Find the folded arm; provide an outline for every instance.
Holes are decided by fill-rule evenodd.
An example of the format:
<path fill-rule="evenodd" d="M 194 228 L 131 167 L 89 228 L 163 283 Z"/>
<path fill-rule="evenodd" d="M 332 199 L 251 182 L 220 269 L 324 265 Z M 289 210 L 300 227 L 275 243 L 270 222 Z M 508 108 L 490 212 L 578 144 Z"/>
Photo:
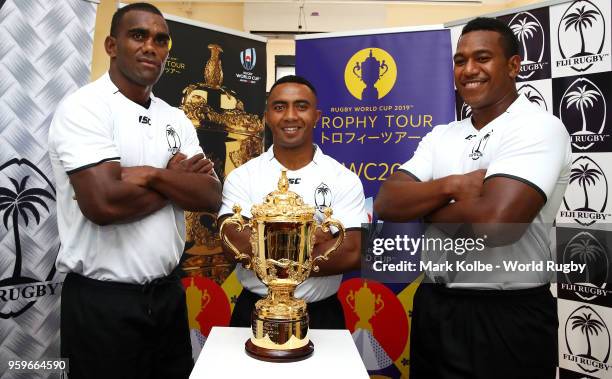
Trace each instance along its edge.
<path fill-rule="evenodd" d="M 203 154 L 198 154 L 188 159 L 181 153 L 172 158 L 168 164 L 167 168 L 156 168 L 148 166 L 131 167 L 122 169 L 122 176 L 123 180 L 142 186 L 161 193 L 173 203 L 188 211 L 198 211 L 217 212 L 221 204 L 221 184 L 212 167 L 212 162 L 204 158 Z"/>
<path fill-rule="evenodd" d="M 465 175 L 452 175 L 431 181 L 421 182 L 406 173 L 399 171 L 395 173 L 384 182 L 377 195 L 374 204 L 374 211 L 381 220 L 396 222 L 406 222 L 421 218 L 448 204 L 452 200 L 475 197 L 480 194 L 485 171 L 478 170 Z"/>
<path fill-rule="evenodd" d="M 485 181 L 479 196 L 457 200 L 433 212 L 427 217 L 428 221 L 441 224 L 462 223 L 472 224 L 472 230 L 476 236 L 487 236 L 487 246 L 498 246 L 512 243 L 520 239 L 526 230 L 545 204 L 545 199 L 541 193 L 531 186 L 516 179 L 500 176 L 495 176 Z"/>
<path fill-rule="evenodd" d="M 133 221 L 148 215 L 164 207 L 169 201 L 158 192 L 121 180 L 121 165 L 117 162 L 106 162 L 68 175 L 74 189 L 76 200 L 83 214 L 91 221 L 99 225 L 105 225 L 113 223 Z"/>

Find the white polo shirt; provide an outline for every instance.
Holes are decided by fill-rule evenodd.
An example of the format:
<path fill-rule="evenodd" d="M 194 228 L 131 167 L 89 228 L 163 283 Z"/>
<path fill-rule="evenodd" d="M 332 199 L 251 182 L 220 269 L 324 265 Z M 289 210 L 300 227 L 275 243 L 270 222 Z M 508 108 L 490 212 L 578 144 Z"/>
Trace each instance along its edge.
<path fill-rule="evenodd" d="M 320 210 L 324 207 L 331 207 L 333 211 L 332 217 L 340 221 L 346 230 L 361 228 L 363 223 L 368 223 L 363 188 L 358 176 L 329 156 L 323 154 L 320 148 L 315 145 L 315 153 L 312 161 L 306 166 L 298 170 L 286 172 L 290 182 L 289 190 L 301 195 L 305 203 L 317 208 L 315 217 L 319 223 L 324 217 Z M 220 217 L 232 214 L 232 205 L 239 204 L 242 208 L 242 215 L 248 218 L 252 217 L 250 211 L 253 205 L 262 203 L 267 195 L 276 189 L 283 167 L 274 156 L 272 146 L 266 152 L 232 171 L 225 180 L 223 192 L 223 203 L 219 213 Z M 310 302 L 319 301 L 335 294 L 340 286 L 342 275 L 333 275 L 320 277 L 310 277 L 297 287 L 295 296 Z M 245 288 L 261 296 L 267 295 L 267 288 L 255 275 L 252 270 L 246 270 L 239 264 L 236 268 L 237 277 Z"/>
<path fill-rule="evenodd" d="M 561 121 L 520 95 L 507 110 L 480 130 L 475 129 L 470 118 L 435 127 L 420 143 L 412 158 L 401 166 L 402 170 L 420 181 L 429 181 L 455 174 L 463 174 L 480 169 L 487 169 L 485 180 L 498 176 L 513 178 L 531 186 L 547 201 L 520 240 L 511 245 L 486 249 L 480 254 L 472 253 L 464 255 L 466 261 L 497 262 L 504 260 L 518 260 L 522 262 L 554 260 L 551 252 L 549 233 L 568 183 L 571 163 L 571 148 L 569 134 Z M 524 273 L 484 273 L 462 272 L 456 274 L 455 281 L 447 286 L 455 287 L 510 289 L 530 287 L 551 282 L 554 272 L 532 271 Z"/>
<path fill-rule="evenodd" d="M 80 210 L 68 175 L 106 161 L 119 161 L 122 167 L 147 165 L 164 169 L 171 157 L 178 151 L 190 156 L 202 152 L 194 127 L 180 110 L 151 95 L 151 102 L 148 109 L 126 98 L 111 81 L 108 73 L 97 80 L 81 88 L 63 100 L 56 111 L 49 130 L 49 152 L 57 187 L 57 216 L 61 245 L 56 264 L 60 272 L 74 272 L 94 279 L 132 283 L 144 283 L 158 277 L 168 275 L 178 263 L 184 247 L 185 237 L 184 211 L 172 203 L 137 221 L 100 226 L 87 219 Z"/>

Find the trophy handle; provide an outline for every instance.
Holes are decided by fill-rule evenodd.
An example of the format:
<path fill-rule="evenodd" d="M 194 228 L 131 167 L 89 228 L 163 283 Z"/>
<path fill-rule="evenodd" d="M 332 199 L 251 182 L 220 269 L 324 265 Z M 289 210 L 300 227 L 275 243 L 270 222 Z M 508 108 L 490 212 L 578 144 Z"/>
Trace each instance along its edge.
<path fill-rule="evenodd" d="M 384 60 L 383 60 L 381 65 L 380 66 L 381 69 L 385 68 L 384 69 L 384 71 L 379 75 L 379 79 L 380 78 L 385 75 L 389 68 L 387 64 L 386 64 Z"/>
<path fill-rule="evenodd" d="M 202 303 L 201 309 L 205 308 L 209 304 L 211 300 L 211 296 L 209 295 L 207 290 L 205 289 L 201 299 Z"/>
<path fill-rule="evenodd" d="M 313 264 L 312 269 L 313 271 L 318 272 L 319 268 L 315 263 L 319 260 L 328 260 L 329 254 L 335 250 L 340 246 L 343 241 L 345 237 L 345 233 L 344 226 L 337 220 L 331 218 L 332 212 L 332 208 L 326 207 L 324 211 L 325 217 L 324 222 L 316 227 L 320 228 L 324 231 L 328 231 L 330 226 L 335 226 L 338 230 L 339 235 L 335 242 L 333 246 L 328 249 L 323 253 L 313 259 L 312 264 Z"/>
<path fill-rule="evenodd" d="M 346 301 L 350 308 L 354 311 L 355 309 L 355 304 L 354 306 L 355 298 L 355 294 L 353 290 L 352 289 L 346 297 Z"/>
<path fill-rule="evenodd" d="M 361 75 L 358 74 L 357 71 L 361 71 L 360 63 L 358 62 L 357 61 L 354 67 L 353 66 L 353 71 L 352 71 L 354 75 L 361 79 Z"/>
<path fill-rule="evenodd" d="M 220 227 L 219 234 L 221 236 L 222 240 L 230 249 L 234 253 L 236 261 L 237 260 L 247 259 L 248 263 L 244 268 L 248 268 L 251 266 L 252 258 L 250 255 L 242 253 L 231 243 L 224 232 L 225 226 L 229 224 L 235 224 L 238 232 L 242 232 L 245 226 L 243 218 L 240 213 L 242 208 L 238 205 L 234 205 L 232 209 L 234 214 L 223 221 Z"/>
<path fill-rule="evenodd" d="M 378 304 L 380 304 L 380 306 L 376 308 L 374 313 L 375 315 L 379 313 L 384 307 L 384 302 L 381 295 L 382 294 L 378 294 L 377 299 L 376 297 L 375 305 Z"/>

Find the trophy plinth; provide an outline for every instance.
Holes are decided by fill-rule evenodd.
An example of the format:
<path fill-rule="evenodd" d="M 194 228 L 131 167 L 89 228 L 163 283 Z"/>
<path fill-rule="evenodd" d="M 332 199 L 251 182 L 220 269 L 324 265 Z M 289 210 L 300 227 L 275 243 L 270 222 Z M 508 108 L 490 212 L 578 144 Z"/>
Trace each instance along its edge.
<path fill-rule="evenodd" d="M 252 314 L 252 337 L 244 343 L 247 354 L 256 359 L 275 362 L 290 362 L 308 358 L 314 352 L 314 346 L 308 337 L 308 324 L 309 320 L 305 301 L 294 297 L 294 291 L 298 285 L 309 277 L 311 270 L 318 271 L 317 260 L 327 260 L 330 253 L 337 249 L 344 239 L 344 229 L 341 223 L 331 218 L 332 211 L 329 207 L 324 210 L 325 218 L 322 224 L 317 224 L 314 217 L 315 208 L 304 204 L 302 198 L 294 192 L 288 191 L 289 182 L 283 169 L 277 190 L 269 193 L 263 204 L 255 205 L 251 209 L 252 218 L 246 222 L 240 214 L 241 208 L 236 204 L 233 209 L 234 214 L 221 224 L 220 235 L 223 241 L 236 255 L 236 259 L 248 261 L 245 267 L 253 270 L 261 281 L 268 287 L 267 297 L 258 301 Z M 229 224 L 234 224 L 240 233 L 246 225 L 251 228 L 250 237 L 252 256 L 241 252 L 228 240 L 224 230 Z M 315 240 L 315 231 L 319 228 L 327 232 L 332 225 L 338 229 L 339 233 L 334 245 L 316 257 L 312 256 Z"/>

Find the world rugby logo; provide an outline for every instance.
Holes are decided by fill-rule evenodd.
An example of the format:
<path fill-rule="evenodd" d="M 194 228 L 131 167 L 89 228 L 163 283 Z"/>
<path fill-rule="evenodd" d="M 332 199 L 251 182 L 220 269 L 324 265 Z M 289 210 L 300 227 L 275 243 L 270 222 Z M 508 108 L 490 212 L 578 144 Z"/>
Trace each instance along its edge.
<path fill-rule="evenodd" d="M 563 252 L 562 259 L 563 263 L 569 263 L 586 264 L 584 272 L 575 271 L 564 274 L 567 283 L 561 284 L 561 288 L 572 291 L 579 297 L 586 301 L 590 301 L 601 295 L 605 296 L 607 292 L 605 289 L 608 281 L 609 271 L 609 262 L 608 253 L 606 249 L 594 235 L 588 232 L 580 232 L 571 239 L 567 244 Z"/>
<path fill-rule="evenodd" d="M 579 150 L 585 150 L 590 148 L 596 143 L 603 142 L 604 137 L 603 132 L 606 124 L 607 106 L 606 101 L 601 89 L 592 81 L 584 77 L 580 77 L 573 82 L 565 91 L 561 99 L 559 106 L 559 117 L 570 130 L 572 138 L 572 145 Z M 576 130 L 571 130 L 572 125 L 578 128 Z"/>
<path fill-rule="evenodd" d="M 583 72 L 590 68 L 594 63 L 602 61 L 603 57 L 601 54 L 603 50 L 606 37 L 606 27 L 604 17 L 600 9 L 592 2 L 588 0 L 576 0 L 564 12 L 559 22 L 557 34 L 559 51 L 564 61 L 557 62 L 557 66 L 570 66 L 574 71 Z"/>
<path fill-rule="evenodd" d="M 518 89 L 518 94 L 524 96 L 531 102 L 541 107 L 545 110 L 549 110 L 547 104 L 541 92 L 533 86 L 529 84 L 522 84 Z"/>
<path fill-rule="evenodd" d="M 603 170 L 592 158 L 585 156 L 579 156 L 572 164 L 569 183 L 563 200 L 563 204 L 565 209 L 560 212 L 561 217 L 573 218 L 577 223 L 583 226 L 589 226 L 598 221 L 604 221 L 610 214 L 603 213 L 606 209 L 608 197 L 608 182 Z"/>
<path fill-rule="evenodd" d="M 54 186 L 42 171 L 28 160 L 14 158 L 0 166 L 0 228 L 6 232 L 0 252 L 0 260 L 4 263 L 0 272 L 3 278 L 0 282 L 0 318 L 4 319 L 13 318 L 21 315 L 34 305 L 38 298 L 55 294 L 60 283 L 49 283 L 55 275 L 55 261 L 59 247 L 54 211 L 56 198 Z M 43 236 L 53 236 L 45 240 Z"/>
<path fill-rule="evenodd" d="M 521 68 L 518 77 L 522 79 L 528 79 L 539 69 L 543 68 L 542 60 L 545 52 L 545 46 L 544 29 L 537 17 L 529 12 L 520 12 L 511 19 L 509 26 L 520 42 Z"/>
<path fill-rule="evenodd" d="M 240 60 L 242 65 L 245 70 L 250 71 L 255 67 L 256 63 L 256 52 L 255 48 L 249 48 L 240 52 Z"/>
<path fill-rule="evenodd" d="M 587 305 L 583 305 L 576 309 L 568 317 L 565 324 L 565 341 L 568 353 L 561 354 L 564 360 L 573 362 L 584 371 L 588 373 L 594 373 L 601 370 L 607 371 L 610 367 L 608 360 L 610 356 L 610 352 L 611 342 L 609 329 L 605 321 L 594 309 Z"/>

